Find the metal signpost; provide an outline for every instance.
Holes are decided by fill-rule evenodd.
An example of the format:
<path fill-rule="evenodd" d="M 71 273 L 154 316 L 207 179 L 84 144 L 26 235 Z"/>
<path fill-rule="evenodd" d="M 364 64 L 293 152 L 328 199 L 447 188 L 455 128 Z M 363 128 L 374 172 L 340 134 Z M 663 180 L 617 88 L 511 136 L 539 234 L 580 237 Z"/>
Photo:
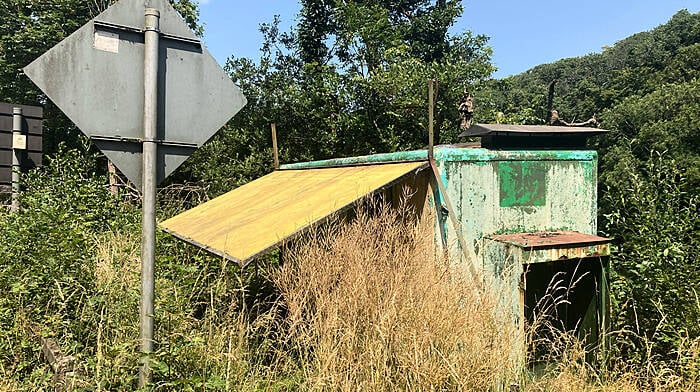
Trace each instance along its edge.
<path fill-rule="evenodd" d="M 15 107 L 13 110 L 12 145 L 13 152 L 12 169 L 12 194 L 11 211 L 15 212 L 19 211 L 20 176 L 22 152 L 26 149 L 26 135 L 23 134 L 22 129 L 22 119 L 23 109 L 19 107 Z"/>
<path fill-rule="evenodd" d="M 26 67 L 24 71 L 46 94 L 103 152 L 130 181 L 142 187 L 142 252 L 140 326 L 142 357 L 139 378 L 139 387 L 145 387 L 150 381 L 149 357 L 153 350 L 153 338 L 156 186 L 188 158 L 190 154 L 207 140 L 246 104 L 246 99 L 172 7 L 167 0 L 121 0 Z"/>
<path fill-rule="evenodd" d="M 11 194 L 11 211 L 15 212 L 19 210 L 20 173 L 41 166 L 42 152 L 42 117 L 43 111 L 41 107 L 0 103 L 0 193 Z"/>

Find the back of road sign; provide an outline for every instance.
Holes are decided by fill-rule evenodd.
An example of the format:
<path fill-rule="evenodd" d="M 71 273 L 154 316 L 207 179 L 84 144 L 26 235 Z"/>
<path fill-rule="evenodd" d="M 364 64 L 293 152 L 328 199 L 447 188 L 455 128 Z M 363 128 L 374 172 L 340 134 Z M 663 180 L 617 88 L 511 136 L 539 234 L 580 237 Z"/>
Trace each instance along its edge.
<path fill-rule="evenodd" d="M 130 181 L 141 186 L 141 141 L 143 137 L 144 68 L 144 41 L 143 30 L 144 10 L 147 6 L 161 10 L 160 59 L 158 85 L 159 94 L 158 113 L 158 183 L 164 179 L 186 160 L 189 155 L 206 141 L 246 104 L 246 99 L 167 0 L 121 0 L 23 69 L 33 82 L 93 141 Z"/>

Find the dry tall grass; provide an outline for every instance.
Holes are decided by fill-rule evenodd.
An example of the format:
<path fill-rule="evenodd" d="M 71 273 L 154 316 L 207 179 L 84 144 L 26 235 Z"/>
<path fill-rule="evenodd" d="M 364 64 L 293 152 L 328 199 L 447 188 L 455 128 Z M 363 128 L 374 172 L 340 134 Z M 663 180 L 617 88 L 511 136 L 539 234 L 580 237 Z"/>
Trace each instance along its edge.
<path fill-rule="evenodd" d="M 464 265 L 450 265 L 446 259 L 436 259 L 432 230 L 427 224 L 396 213 L 383 206 L 375 216 L 362 212 L 350 223 L 315 235 L 311 243 L 295 250 L 274 278 L 288 311 L 288 346 L 292 348 L 304 363 L 305 387 L 311 390 L 369 391 L 422 390 L 486 390 L 511 383 L 518 378 L 512 359 L 515 330 L 502 321 L 508 317 L 499 313 L 494 296 L 486 294 L 478 296 Z"/>
<path fill-rule="evenodd" d="M 634 368 L 627 365 L 623 358 L 611 358 L 608 368 L 598 366 L 585 362 L 586 352 L 581 341 L 570 334 L 561 333 L 554 341 L 550 342 L 553 351 L 557 351 L 559 355 L 547 370 L 538 375 L 524 381 L 522 390 L 526 392 L 543 392 L 547 391 L 566 392 L 644 392 L 648 391 L 661 392 L 669 392 L 682 391 L 695 392 L 700 391 L 700 381 L 691 377 L 682 377 L 674 370 L 667 368 L 654 368 L 658 365 L 651 360 L 647 365 L 647 369 Z M 688 360 L 692 359 L 692 353 L 686 353 Z"/>

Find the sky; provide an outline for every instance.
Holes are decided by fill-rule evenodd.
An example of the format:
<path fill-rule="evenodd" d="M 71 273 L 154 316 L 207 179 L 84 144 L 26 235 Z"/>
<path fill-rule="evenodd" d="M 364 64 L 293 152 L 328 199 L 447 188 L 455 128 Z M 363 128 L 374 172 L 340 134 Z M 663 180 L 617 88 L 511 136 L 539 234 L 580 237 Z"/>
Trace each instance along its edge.
<path fill-rule="evenodd" d="M 686 9 L 692 13 L 700 12 L 700 0 L 547 0 L 531 1 L 463 0 L 464 14 L 449 32 L 454 35 L 470 30 L 476 34 L 483 34 L 490 37 L 489 44 L 493 50 L 492 60 L 498 69 L 493 77 L 499 78 L 520 73 L 540 64 L 553 62 L 563 58 L 581 56 L 602 51 L 603 46 L 612 46 L 618 41 L 637 32 L 646 31 L 666 22 L 679 10 Z M 260 23 L 270 23 L 276 14 L 281 16 L 281 29 L 285 31 L 296 24 L 300 6 L 298 1 L 284 0 L 200 0 L 200 18 L 205 28 L 204 43 L 221 65 L 231 56 L 251 58 L 257 60 L 263 39 L 258 29 Z"/>

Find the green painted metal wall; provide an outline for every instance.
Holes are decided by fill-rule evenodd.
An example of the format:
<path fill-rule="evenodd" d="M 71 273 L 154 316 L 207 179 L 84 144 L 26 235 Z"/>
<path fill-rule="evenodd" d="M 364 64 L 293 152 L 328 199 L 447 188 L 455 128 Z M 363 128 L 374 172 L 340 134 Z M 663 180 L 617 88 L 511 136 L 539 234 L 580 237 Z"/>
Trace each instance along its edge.
<path fill-rule="evenodd" d="M 480 148 L 464 148 L 448 146 L 437 146 L 434 151 L 435 159 L 450 199 L 456 210 L 466 241 L 473 246 L 468 251 L 476 261 L 477 242 L 489 234 L 512 232 L 552 230 L 573 230 L 590 234 L 596 234 L 597 155 L 595 151 L 542 151 L 534 150 L 512 151 L 491 150 Z M 427 150 L 418 150 L 281 165 L 282 170 L 406 161 L 427 160 Z M 454 230 L 448 223 L 447 217 L 443 216 L 438 220 L 447 242 L 455 247 L 457 242 Z M 442 195 L 435 196 L 441 202 Z M 460 254 L 458 248 L 454 254 Z"/>
<path fill-rule="evenodd" d="M 479 149 L 441 148 L 435 151 L 436 161 L 447 189 L 448 196 L 453 204 L 462 226 L 462 232 L 469 247 L 468 251 L 473 261 L 477 259 L 479 240 L 491 234 L 553 230 L 572 230 L 589 234 L 596 234 L 597 198 L 597 154 L 593 151 L 498 151 Z M 448 243 L 457 244 L 454 228 L 444 223 Z"/>

